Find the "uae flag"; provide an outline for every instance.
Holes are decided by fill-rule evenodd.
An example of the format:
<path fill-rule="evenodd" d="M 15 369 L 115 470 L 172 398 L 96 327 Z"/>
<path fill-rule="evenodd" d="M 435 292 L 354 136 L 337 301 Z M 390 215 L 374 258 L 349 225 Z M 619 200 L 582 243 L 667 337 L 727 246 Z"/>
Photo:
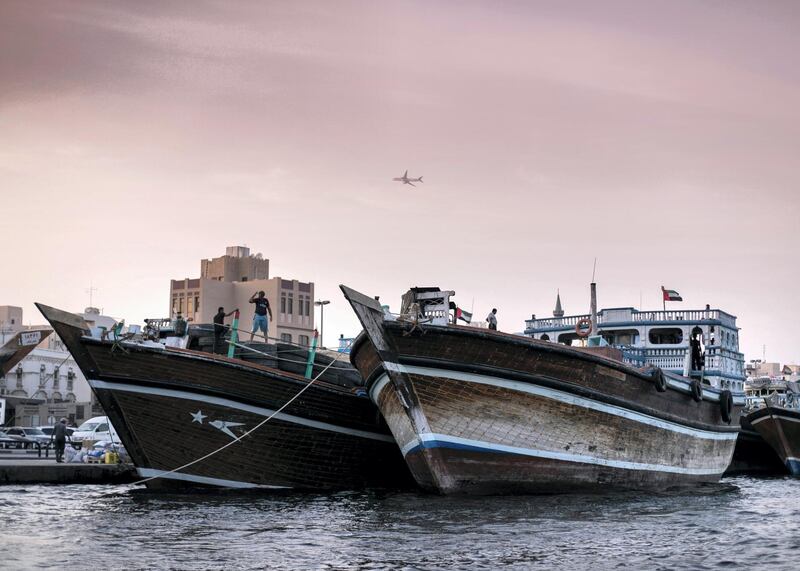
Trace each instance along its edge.
<path fill-rule="evenodd" d="M 664 301 L 683 301 L 682 298 L 678 292 L 674 290 L 666 289 L 662 286 L 661 287 Z"/>
<path fill-rule="evenodd" d="M 471 323 L 472 315 L 472 313 L 468 312 L 465 311 L 460 308 L 456 308 L 456 315 L 457 319 L 463 320 L 467 323 Z"/>

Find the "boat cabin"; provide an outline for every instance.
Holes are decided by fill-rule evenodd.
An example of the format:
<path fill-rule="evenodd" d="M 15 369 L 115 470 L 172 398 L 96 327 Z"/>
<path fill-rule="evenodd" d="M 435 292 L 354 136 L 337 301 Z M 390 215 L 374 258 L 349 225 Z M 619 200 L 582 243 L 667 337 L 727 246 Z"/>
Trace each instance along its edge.
<path fill-rule="evenodd" d="M 739 330 L 736 324 L 736 317 L 723 311 L 706 306 L 705 310 L 685 310 L 643 311 L 630 307 L 601 309 L 597 314 L 597 336 L 602 343 L 621 349 L 624 361 L 638 367 L 655 366 L 678 374 L 700 378 L 706 384 L 719 388 L 740 392 L 744 390 L 745 375 L 743 354 L 739 350 Z M 578 324 L 592 318 L 589 314 L 565 316 L 558 297 L 553 317 L 537 318 L 534 314 L 526 323 L 524 334 L 535 339 L 578 346 L 583 343 Z"/>

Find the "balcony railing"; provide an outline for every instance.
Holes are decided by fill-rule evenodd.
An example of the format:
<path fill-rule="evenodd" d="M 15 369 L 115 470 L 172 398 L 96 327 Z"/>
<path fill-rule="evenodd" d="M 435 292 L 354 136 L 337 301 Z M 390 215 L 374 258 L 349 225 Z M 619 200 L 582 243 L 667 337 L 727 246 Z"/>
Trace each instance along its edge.
<path fill-rule="evenodd" d="M 735 328 L 735 318 L 722 310 L 688 310 L 642 311 L 631 310 L 629 314 L 631 321 L 635 323 L 645 323 L 649 322 L 666 323 L 697 322 L 711 320 L 718 321 L 723 325 Z M 589 314 L 580 315 L 526 320 L 526 329 L 553 329 L 574 327 L 579 320 L 591 318 Z M 621 322 L 619 310 L 614 310 L 614 317 L 610 319 L 605 316 L 604 312 L 609 310 L 603 310 L 598 315 L 598 324 Z"/>

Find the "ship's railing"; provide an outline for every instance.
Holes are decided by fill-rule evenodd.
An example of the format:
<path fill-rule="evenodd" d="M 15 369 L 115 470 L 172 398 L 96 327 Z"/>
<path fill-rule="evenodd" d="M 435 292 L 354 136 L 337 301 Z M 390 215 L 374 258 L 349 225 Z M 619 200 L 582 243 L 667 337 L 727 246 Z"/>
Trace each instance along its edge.
<path fill-rule="evenodd" d="M 632 313 L 632 320 L 635 322 L 657 322 L 694 321 L 717 320 L 723 324 L 732 327 L 736 326 L 734 317 L 720 310 L 661 310 L 659 311 L 640 311 Z"/>
<path fill-rule="evenodd" d="M 637 311 L 630 311 L 630 320 L 635 323 L 660 322 L 668 323 L 685 322 L 697 322 L 709 320 L 715 320 L 728 327 L 735 328 L 735 317 L 720 310 L 679 310 Z M 549 318 L 542 318 L 526 320 L 526 329 L 532 330 L 574 327 L 580 319 L 590 318 L 589 314 Z M 598 324 L 619 322 L 619 313 L 615 311 L 613 319 L 605 318 L 603 309 L 598 315 Z"/>
<path fill-rule="evenodd" d="M 591 317 L 588 313 L 584 315 L 569 316 L 558 318 L 549 318 L 530 320 L 526 320 L 526 329 L 536 329 L 574 327 L 580 319 L 588 319 Z M 601 322 L 599 315 L 598 317 L 598 323 Z"/>
<path fill-rule="evenodd" d="M 639 366 L 651 365 L 666 369 L 683 369 L 686 357 L 686 349 L 681 348 L 661 349 L 630 347 L 622 347 L 623 357 L 626 362 Z"/>

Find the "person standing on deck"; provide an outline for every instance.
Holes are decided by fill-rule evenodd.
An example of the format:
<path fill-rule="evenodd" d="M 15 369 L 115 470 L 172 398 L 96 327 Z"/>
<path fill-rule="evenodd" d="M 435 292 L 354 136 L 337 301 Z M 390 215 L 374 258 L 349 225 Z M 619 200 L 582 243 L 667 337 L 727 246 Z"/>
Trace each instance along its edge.
<path fill-rule="evenodd" d="M 490 324 L 488 326 L 490 330 L 497 330 L 497 321 L 496 317 L 497 309 L 494 307 L 485 320 Z"/>
<path fill-rule="evenodd" d="M 265 341 L 268 342 L 268 329 L 269 319 L 272 319 L 272 315 L 271 308 L 264 291 L 260 291 L 252 295 L 249 302 L 255 304 L 255 312 L 253 320 L 253 325 L 250 342 L 252 341 L 254 336 L 259 329 L 263 330 Z"/>
<path fill-rule="evenodd" d="M 692 332 L 690 341 L 691 357 L 691 371 L 700 371 L 703 367 L 703 360 L 700 341 L 697 332 Z"/>
<path fill-rule="evenodd" d="M 213 319 L 214 327 L 214 351 L 216 352 L 219 345 L 227 329 L 227 328 L 224 324 L 224 319 L 234 314 L 238 309 L 238 308 L 226 314 L 223 307 L 219 307 L 218 310 Z"/>
<path fill-rule="evenodd" d="M 62 418 L 55 424 L 50 440 L 51 445 L 55 441 L 55 445 L 56 463 L 63 463 L 63 458 L 67 439 L 71 439 L 68 434 L 66 424 L 68 419 Z"/>

